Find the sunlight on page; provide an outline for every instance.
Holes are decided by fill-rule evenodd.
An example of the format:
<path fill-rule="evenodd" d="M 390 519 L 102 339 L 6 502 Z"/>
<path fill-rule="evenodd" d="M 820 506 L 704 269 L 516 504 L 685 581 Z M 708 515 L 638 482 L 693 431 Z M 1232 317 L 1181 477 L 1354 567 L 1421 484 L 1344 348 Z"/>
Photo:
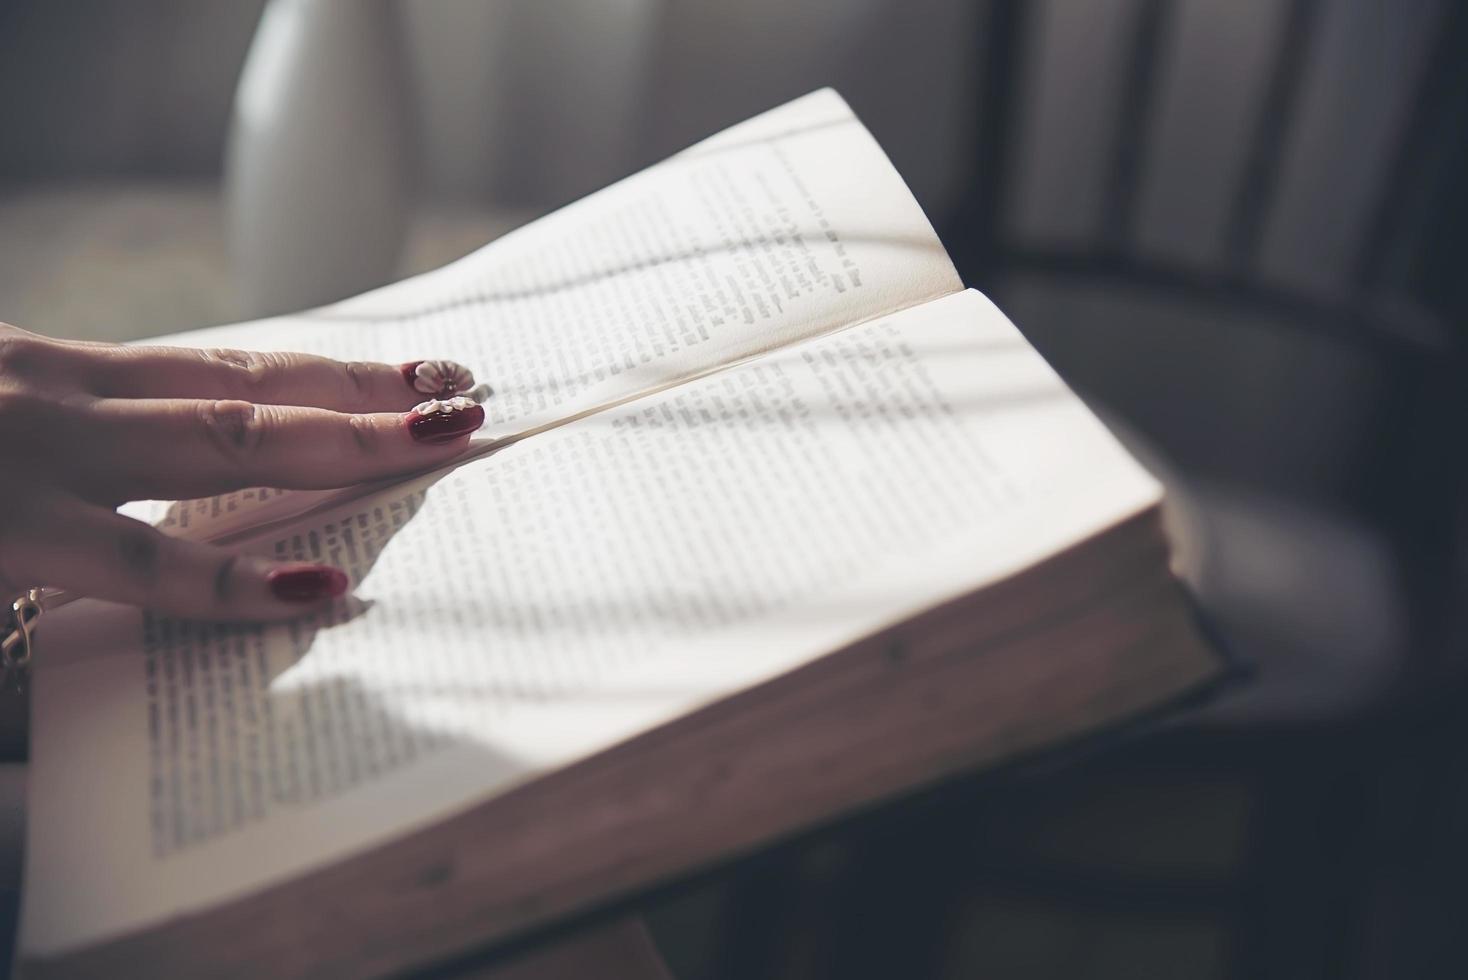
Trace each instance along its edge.
<path fill-rule="evenodd" d="M 316 311 L 157 339 L 168 343 L 304 351 L 338 358 L 402 362 L 433 356 L 459 359 L 495 386 L 480 442 L 512 436 L 699 375 L 774 347 L 902 309 L 963 288 L 931 225 L 875 141 L 836 93 L 825 89 L 757 117 L 533 223 L 442 269 Z M 328 499 L 328 493 L 280 495 L 253 490 L 192 503 L 164 529 L 198 538 L 212 537 Z M 169 504 L 129 504 L 123 512 L 155 523 L 168 517 Z"/>
<path fill-rule="evenodd" d="M 963 288 L 939 240 L 881 149 L 835 93 L 827 90 L 796 100 L 524 227 L 449 266 L 317 311 L 161 338 L 175 343 L 297 350 L 388 362 L 447 355 L 470 365 L 495 383 L 490 433 L 501 436 L 679 380 L 784 343 L 920 303 Z"/>
<path fill-rule="evenodd" d="M 187 627 L 116 610 L 58 617 L 56 646 L 69 654 L 37 677 L 34 800 L 45 801 L 30 844 L 30 867 L 23 943 L 30 952 L 63 948 L 227 899 L 381 842 L 834 650 L 881 627 L 1030 565 L 1156 502 L 1160 492 L 987 300 L 970 291 L 800 345 L 510 446 L 495 455 L 314 520 L 294 533 L 257 542 L 265 554 L 332 561 L 352 572 L 356 592 L 327 618 L 274 628 Z M 85 801 L 108 799 L 106 815 Z"/>

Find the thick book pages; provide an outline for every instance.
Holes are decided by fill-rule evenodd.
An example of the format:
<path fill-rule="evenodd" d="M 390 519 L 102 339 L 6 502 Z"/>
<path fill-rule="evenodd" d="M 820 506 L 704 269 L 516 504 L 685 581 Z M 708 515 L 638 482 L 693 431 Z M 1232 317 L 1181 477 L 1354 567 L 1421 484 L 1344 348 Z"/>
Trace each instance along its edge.
<path fill-rule="evenodd" d="M 253 323 L 202 330 L 163 339 L 176 344 L 304 351 L 340 358 L 398 362 L 452 355 L 496 386 L 479 444 L 508 440 L 703 374 L 791 342 L 875 318 L 962 289 L 962 283 L 921 209 L 875 141 L 836 93 L 825 89 L 762 115 L 529 225 L 440 270 L 316 311 Z M 216 500 L 128 508 L 128 513 L 183 525 L 185 532 L 215 538 L 332 495 L 253 490 Z"/>
<path fill-rule="evenodd" d="M 355 591 L 326 615 L 272 627 L 182 623 L 85 600 L 48 616 L 34 680 L 28 853 L 20 945 L 23 968 L 37 975 L 365 976 L 395 972 L 517 934 L 954 773 L 1004 760 L 1121 720 L 1208 682 L 1219 666 L 1195 635 L 1170 575 L 1156 511 L 1161 492 L 988 300 L 960 287 L 936 237 L 880 150 L 834 94 L 825 91 L 763 116 L 430 275 L 314 314 L 192 335 L 181 342 L 293 348 L 392 361 L 439 353 L 469 362 L 496 386 L 487 433 L 461 464 L 395 484 L 325 495 L 242 495 L 167 509 L 178 533 L 227 535 L 264 554 L 329 561 L 349 571 Z"/>

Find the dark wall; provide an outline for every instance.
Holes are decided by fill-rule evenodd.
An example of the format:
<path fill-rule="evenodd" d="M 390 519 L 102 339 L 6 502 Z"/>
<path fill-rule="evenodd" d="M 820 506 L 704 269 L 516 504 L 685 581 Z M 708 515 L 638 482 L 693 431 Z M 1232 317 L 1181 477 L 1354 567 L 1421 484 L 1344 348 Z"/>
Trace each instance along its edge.
<path fill-rule="evenodd" d="M 185 0 L 47 2 L 43 0 L 8 0 L 0 5 L 0 178 L 55 179 L 104 175 L 199 176 L 218 174 L 234 87 L 263 4 L 260 0 L 225 3 L 198 3 Z"/>

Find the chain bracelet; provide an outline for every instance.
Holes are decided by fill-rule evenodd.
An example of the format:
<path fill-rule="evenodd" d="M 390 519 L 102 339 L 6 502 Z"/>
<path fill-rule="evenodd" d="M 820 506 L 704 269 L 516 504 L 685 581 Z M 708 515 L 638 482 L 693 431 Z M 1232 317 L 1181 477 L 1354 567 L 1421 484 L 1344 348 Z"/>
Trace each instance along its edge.
<path fill-rule="evenodd" d="M 4 687 L 22 690 L 33 656 L 34 628 L 44 610 L 42 605 L 43 593 L 38 587 L 11 601 L 4 628 L 3 638 L 0 642 L 0 666 L 4 671 Z"/>

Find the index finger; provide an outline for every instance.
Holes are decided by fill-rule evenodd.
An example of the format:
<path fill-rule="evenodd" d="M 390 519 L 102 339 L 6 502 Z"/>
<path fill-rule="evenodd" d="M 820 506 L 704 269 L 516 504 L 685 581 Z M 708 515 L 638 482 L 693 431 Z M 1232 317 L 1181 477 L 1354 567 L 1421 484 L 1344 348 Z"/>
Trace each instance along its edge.
<path fill-rule="evenodd" d="M 473 372 L 456 362 L 442 359 L 413 361 L 399 365 L 360 361 L 344 362 L 314 355 L 289 352 L 261 352 L 222 348 L 131 347 L 119 346 L 78 352 L 88 361 L 82 373 L 85 385 L 95 396 L 121 398 L 239 399 L 260 404 L 295 405 L 355 413 L 405 410 L 426 399 L 450 397 L 474 386 Z"/>

